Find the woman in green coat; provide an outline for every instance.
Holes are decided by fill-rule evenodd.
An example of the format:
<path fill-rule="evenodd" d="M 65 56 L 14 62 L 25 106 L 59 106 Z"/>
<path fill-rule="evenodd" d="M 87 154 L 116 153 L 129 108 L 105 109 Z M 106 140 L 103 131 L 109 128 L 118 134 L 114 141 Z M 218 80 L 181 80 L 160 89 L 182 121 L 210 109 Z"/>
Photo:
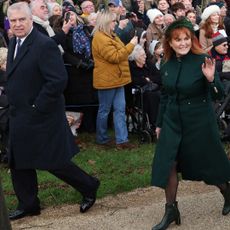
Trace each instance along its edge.
<path fill-rule="evenodd" d="M 223 89 L 219 79 L 215 72 L 215 62 L 206 56 L 200 48 L 193 30 L 192 24 L 183 18 L 172 23 L 166 30 L 164 45 L 164 61 L 162 65 L 161 70 L 163 89 L 156 131 L 158 141 L 154 158 L 152 170 L 152 185 L 163 188 L 165 191 L 166 199 L 165 214 L 161 222 L 152 228 L 155 230 L 166 229 L 172 221 L 180 225 L 180 214 L 177 205 L 176 197 L 178 184 L 178 180 L 177 173 L 180 172 L 183 179 L 187 180 L 202 181 L 210 185 L 217 185 L 224 197 L 225 201 L 222 214 L 227 215 L 230 211 L 230 186 L 228 183 L 230 180 L 230 163 L 224 150 L 220 140 L 215 114 L 212 105 L 212 100 L 221 98 L 223 94 Z"/>

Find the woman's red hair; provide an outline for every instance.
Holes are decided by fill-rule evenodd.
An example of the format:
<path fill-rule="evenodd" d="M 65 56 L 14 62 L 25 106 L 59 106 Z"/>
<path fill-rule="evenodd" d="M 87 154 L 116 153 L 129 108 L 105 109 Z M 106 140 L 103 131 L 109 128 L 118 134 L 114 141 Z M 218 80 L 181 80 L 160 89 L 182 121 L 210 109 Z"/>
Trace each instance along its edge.
<path fill-rule="evenodd" d="M 191 48 L 191 52 L 195 54 L 203 54 L 204 52 L 200 46 L 199 42 L 197 38 L 194 33 L 187 28 L 185 27 L 180 27 L 182 28 L 177 28 L 171 31 L 172 32 L 168 35 L 170 36 L 165 37 L 163 42 L 164 54 L 164 60 L 167 61 L 170 59 L 175 52 L 172 48 L 169 43 L 174 39 L 178 37 L 181 33 L 185 33 L 187 36 L 191 38 L 192 45 Z"/>

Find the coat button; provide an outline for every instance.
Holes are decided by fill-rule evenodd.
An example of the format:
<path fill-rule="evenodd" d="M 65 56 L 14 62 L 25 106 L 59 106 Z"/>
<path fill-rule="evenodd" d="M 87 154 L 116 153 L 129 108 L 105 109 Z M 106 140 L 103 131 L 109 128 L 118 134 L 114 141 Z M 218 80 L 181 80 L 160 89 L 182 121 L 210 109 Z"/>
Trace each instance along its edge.
<path fill-rule="evenodd" d="M 192 103 L 190 102 L 186 103 L 189 105 Z"/>
<path fill-rule="evenodd" d="M 206 102 L 206 99 L 203 99 L 203 102 Z"/>

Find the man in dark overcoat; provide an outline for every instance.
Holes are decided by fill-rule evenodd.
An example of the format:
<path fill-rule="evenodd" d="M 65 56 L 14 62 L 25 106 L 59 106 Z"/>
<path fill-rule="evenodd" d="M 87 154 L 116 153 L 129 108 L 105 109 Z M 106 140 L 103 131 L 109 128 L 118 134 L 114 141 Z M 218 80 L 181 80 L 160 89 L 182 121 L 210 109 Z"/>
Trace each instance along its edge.
<path fill-rule="evenodd" d="M 55 42 L 50 38 L 42 34 L 33 27 L 32 15 L 28 4 L 24 2 L 12 4 L 8 9 L 8 16 L 12 30 L 15 36 L 10 40 L 6 72 L 8 80 L 7 85 L 7 92 L 10 108 L 9 128 L 10 148 L 10 153 L 9 160 L 14 190 L 19 202 L 16 211 L 9 214 L 11 220 L 18 219 L 30 215 L 36 215 L 40 214 L 40 203 L 37 195 L 38 191 L 36 169 L 47 170 L 54 175 L 69 184 L 76 189 L 82 194 L 83 198 L 80 208 L 81 213 L 87 211 L 94 203 L 96 199 L 96 193 L 99 186 L 99 181 L 95 178 L 90 176 L 70 161 L 71 159 L 79 150 L 76 146 L 65 116 L 65 105 L 64 98 L 62 94 L 67 82 L 67 75 L 60 52 Z"/>

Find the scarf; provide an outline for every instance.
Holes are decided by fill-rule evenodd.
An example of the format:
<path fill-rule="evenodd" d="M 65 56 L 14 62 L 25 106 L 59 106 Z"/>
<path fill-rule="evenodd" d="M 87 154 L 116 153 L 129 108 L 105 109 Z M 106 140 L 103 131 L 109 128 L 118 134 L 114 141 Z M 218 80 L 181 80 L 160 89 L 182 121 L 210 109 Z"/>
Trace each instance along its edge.
<path fill-rule="evenodd" d="M 47 32 L 49 36 L 49 37 L 53 37 L 55 34 L 51 26 L 50 25 L 48 20 L 46 21 L 43 20 L 38 17 L 33 15 L 33 21 L 38 24 L 42 26 Z M 60 49 L 61 54 L 64 54 L 64 51 L 61 45 L 58 45 L 59 51 Z"/>
<path fill-rule="evenodd" d="M 85 59 L 89 59 L 91 55 L 91 51 L 90 40 L 88 36 L 86 34 L 84 30 L 84 26 L 81 24 L 78 25 L 78 26 L 73 29 L 73 33 L 72 40 L 73 49 L 74 53 L 83 54 L 85 58 Z"/>

